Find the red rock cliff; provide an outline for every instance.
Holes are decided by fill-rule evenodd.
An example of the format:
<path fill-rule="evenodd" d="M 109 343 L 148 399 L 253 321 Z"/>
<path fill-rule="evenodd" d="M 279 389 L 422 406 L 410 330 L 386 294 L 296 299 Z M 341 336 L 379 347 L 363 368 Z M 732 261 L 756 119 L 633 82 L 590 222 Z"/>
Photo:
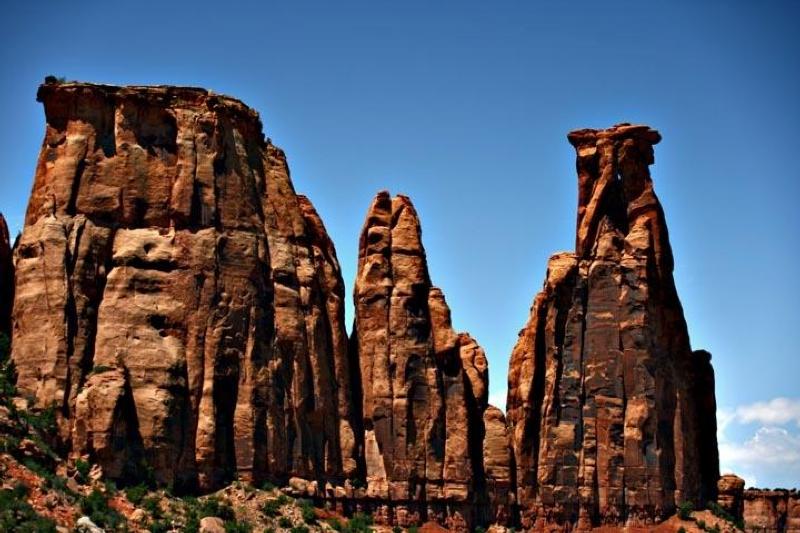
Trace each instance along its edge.
<path fill-rule="evenodd" d="M 263 137 L 259 115 L 238 101 L 200 89 L 168 87 L 118 87 L 83 84 L 48 84 L 41 86 L 37 98 L 44 104 L 47 126 L 22 236 L 15 254 L 17 275 L 13 327 L 13 352 L 21 394 L 57 408 L 63 443 L 77 454 L 89 454 L 111 478 L 134 478 L 151 469 L 158 482 L 205 489 L 217 486 L 237 475 L 245 479 L 344 478 L 357 473 L 359 431 L 347 376 L 355 375 L 346 352 L 341 276 L 333 247 L 308 200 L 295 195 L 283 153 Z"/>
<path fill-rule="evenodd" d="M 653 147 L 661 138 L 657 132 L 646 127 L 623 124 L 604 130 L 577 130 L 567 136 L 577 151 L 578 209 L 575 253 L 560 253 L 551 257 L 543 290 L 535 298 L 528 323 L 521 332 L 511 358 L 509 375 L 508 416 L 516 459 L 518 494 L 524 526 L 588 529 L 601 524 L 647 525 L 670 515 L 681 501 L 714 498 L 718 471 L 713 373 L 708 352 L 692 352 L 672 274 L 673 262 L 663 210 L 654 193 L 648 166 L 653 163 Z"/>
<path fill-rule="evenodd" d="M 511 476 L 511 460 L 502 412 L 487 405 L 488 383 L 487 362 L 483 351 L 469 335 L 456 333 L 451 326 L 450 311 L 440 290 L 431 285 L 416 211 L 408 198 L 378 193 L 369 210 L 360 240 L 358 271 L 355 288 L 355 326 L 353 336 L 362 369 L 367 497 L 384 503 L 382 520 L 403 525 L 430 518 L 459 531 L 478 521 L 506 517 Z"/>

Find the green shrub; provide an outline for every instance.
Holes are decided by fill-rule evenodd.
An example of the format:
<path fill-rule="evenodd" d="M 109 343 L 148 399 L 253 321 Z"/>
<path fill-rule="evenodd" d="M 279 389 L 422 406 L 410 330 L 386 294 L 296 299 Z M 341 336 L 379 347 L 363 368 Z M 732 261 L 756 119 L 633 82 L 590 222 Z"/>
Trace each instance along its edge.
<path fill-rule="evenodd" d="M 363 479 L 359 478 L 354 478 L 350 479 L 351 486 L 355 489 L 357 489 L 366 488 L 367 484 L 366 483 Z"/>
<path fill-rule="evenodd" d="M 407 530 L 408 533 L 417 533 L 418 531 L 418 530 L 417 526 L 410 526 Z"/>
<path fill-rule="evenodd" d="M 689 501 L 685 501 L 678 506 L 677 514 L 681 520 L 691 520 L 691 514 L 694 509 L 693 503 Z"/>
<path fill-rule="evenodd" d="M 228 503 L 220 501 L 217 497 L 210 497 L 200 502 L 198 511 L 199 515 L 199 518 L 210 517 L 217 517 L 225 521 L 230 521 L 235 520 L 235 514 L 232 508 Z"/>
<path fill-rule="evenodd" d="M 705 530 L 706 529 L 706 525 L 704 521 L 705 520 L 697 520 L 697 525 L 701 530 Z"/>
<path fill-rule="evenodd" d="M 484 533 L 486 532 L 485 528 L 484 528 L 480 526 L 476 526 L 474 529 L 474 533 Z"/>
<path fill-rule="evenodd" d="M 262 490 L 267 491 L 271 491 L 275 489 L 276 488 L 274 484 L 269 481 L 264 481 L 261 486 Z"/>
<path fill-rule="evenodd" d="M 80 509 L 86 515 L 97 525 L 103 528 L 114 529 L 124 524 L 124 518 L 119 513 L 108 506 L 108 500 L 107 496 L 96 488 L 88 495 L 80 499 Z"/>
<path fill-rule="evenodd" d="M 341 521 L 337 518 L 329 518 L 328 523 L 331 527 L 333 529 L 338 532 L 340 532 L 344 531 L 344 526 Z"/>
<path fill-rule="evenodd" d="M 149 529 L 150 533 L 166 533 L 172 529 L 172 525 L 167 519 L 155 520 L 157 521 L 152 522 L 148 529 Z"/>
<path fill-rule="evenodd" d="M 307 526 L 303 525 L 299 525 L 291 528 L 290 531 L 292 533 L 307 533 L 309 532 L 309 528 Z"/>
<path fill-rule="evenodd" d="M 298 500 L 298 504 L 301 510 L 301 514 L 304 522 L 308 524 L 314 524 L 316 521 L 316 514 L 312 502 L 308 500 Z"/>
<path fill-rule="evenodd" d="M 149 513 L 154 519 L 158 519 L 162 517 L 162 509 L 160 503 L 160 498 L 157 496 L 150 496 L 143 499 L 141 503 L 143 509 Z"/>
<path fill-rule="evenodd" d="M 55 522 L 49 518 L 38 515 L 26 499 L 28 490 L 24 485 L 18 484 L 12 489 L 0 489 L 0 531 L 28 533 L 56 533 L 56 528 Z"/>
<path fill-rule="evenodd" d="M 226 533 L 252 533 L 252 526 L 248 523 L 243 521 L 233 520 L 231 521 L 226 521 L 224 524 L 224 528 Z"/>
<path fill-rule="evenodd" d="M 279 519 L 278 523 L 281 528 L 287 529 L 292 527 L 292 520 L 287 517 L 283 516 Z"/>
<path fill-rule="evenodd" d="M 677 533 L 687 533 L 685 528 L 682 526 L 678 529 Z"/>
<path fill-rule="evenodd" d="M 89 474 L 91 469 L 91 465 L 87 462 L 79 458 L 75 463 L 75 468 L 77 473 L 78 482 L 86 484 L 89 480 Z"/>
<path fill-rule="evenodd" d="M 282 506 L 277 499 L 272 499 L 265 502 L 262 507 L 262 513 L 268 517 L 275 517 L 280 514 L 280 510 Z"/>
<path fill-rule="evenodd" d="M 133 504 L 137 506 L 139 505 L 147 494 L 149 490 L 147 486 L 143 484 L 137 484 L 139 485 L 132 486 L 125 489 L 125 493 L 128 500 Z"/>
<path fill-rule="evenodd" d="M 348 521 L 348 522 L 343 530 L 349 533 L 363 533 L 371 531 L 371 526 L 373 522 L 372 516 L 361 513 L 355 513 Z"/>

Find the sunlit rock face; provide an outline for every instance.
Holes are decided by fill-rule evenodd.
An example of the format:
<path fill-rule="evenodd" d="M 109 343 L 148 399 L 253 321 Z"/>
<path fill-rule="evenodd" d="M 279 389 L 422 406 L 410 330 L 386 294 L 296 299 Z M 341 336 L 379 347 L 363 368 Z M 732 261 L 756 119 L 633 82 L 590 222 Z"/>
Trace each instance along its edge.
<path fill-rule="evenodd" d="M 684 317 L 673 279 L 673 261 L 663 210 L 654 192 L 648 166 L 653 163 L 653 147 L 660 139 L 659 133 L 647 127 L 623 124 L 604 130 L 577 130 L 567 136 L 577 152 L 578 206 L 575 252 L 555 254 L 549 261 L 544 287 L 534 300 L 528 322 L 522 330 L 510 361 L 507 413 L 516 460 L 517 493 L 524 527 L 590 528 L 599 525 L 647 525 L 669 516 L 684 499 L 700 502 L 714 497 L 719 475 L 716 436 L 714 377 L 708 352 L 691 350 Z"/>
<path fill-rule="evenodd" d="M 381 518 L 401 525 L 431 518 L 456 530 L 464 530 L 475 523 L 508 518 L 511 456 L 502 412 L 488 405 L 488 368 L 484 352 L 468 334 L 457 334 L 452 327 L 449 309 L 440 290 L 431 285 L 417 213 L 408 198 L 381 192 L 372 201 L 361 236 L 355 292 L 356 317 L 353 338 L 361 368 L 363 405 L 367 498 L 385 503 Z"/>
<path fill-rule="evenodd" d="M 56 407 L 63 445 L 97 460 L 110 478 L 134 478 L 152 474 L 160 483 L 205 489 L 217 487 L 235 476 L 252 480 L 300 477 L 341 479 L 354 475 L 358 467 L 358 429 L 349 377 L 356 374 L 348 358 L 343 306 L 343 285 L 334 248 L 309 200 L 295 195 L 283 153 L 264 138 L 258 115 L 237 100 L 196 88 L 111 86 L 49 83 L 38 89 L 47 124 L 23 231 L 14 258 L 17 273 L 13 320 L 13 353 L 20 392 L 40 406 Z"/>

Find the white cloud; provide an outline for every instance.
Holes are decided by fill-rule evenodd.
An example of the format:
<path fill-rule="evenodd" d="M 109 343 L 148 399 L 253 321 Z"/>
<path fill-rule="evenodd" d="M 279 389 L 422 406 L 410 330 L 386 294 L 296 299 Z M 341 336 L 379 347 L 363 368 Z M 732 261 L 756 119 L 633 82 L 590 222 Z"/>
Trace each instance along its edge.
<path fill-rule="evenodd" d="M 737 420 L 743 423 L 758 423 L 766 425 L 781 425 L 793 422 L 800 428 L 800 399 L 795 399 L 782 397 L 778 397 L 765 402 L 758 402 L 750 405 L 740 406 L 735 411 Z"/>
<path fill-rule="evenodd" d="M 760 427 L 752 437 L 740 444 L 727 442 L 720 444 L 720 458 L 723 463 L 735 463 L 749 465 L 761 465 L 795 464 L 800 470 L 800 436 L 790 433 L 786 429 L 778 427 Z"/>
<path fill-rule="evenodd" d="M 720 456 L 720 463 L 722 474 L 732 472 L 744 478 L 748 486 L 758 486 L 761 482 L 767 487 L 795 487 L 800 480 L 800 399 L 775 398 L 770 400 L 732 408 L 719 408 L 717 414 L 718 437 Z M 759 425 L 753 433 L 751 424 Z M 739 440 L 732 436 L 739 435 Z"/>

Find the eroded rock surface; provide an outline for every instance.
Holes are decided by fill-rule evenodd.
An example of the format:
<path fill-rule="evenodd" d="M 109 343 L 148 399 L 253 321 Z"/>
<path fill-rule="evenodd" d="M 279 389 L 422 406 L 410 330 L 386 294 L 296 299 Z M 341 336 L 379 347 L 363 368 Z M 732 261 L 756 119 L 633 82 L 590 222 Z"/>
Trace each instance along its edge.
<path fill-rule="evenodd" d="M 800 533 L 800 494 L 795 490 L 775 489 L 777 490 L 747 489 L 743 495 L 743 516 L 746 531 L 750 532 L 777 533 Z"/>
<path fill-rule="evenodd" d="M 47 125 L 24 229 L 14 257 L 17 269 L 13 355 L 19 373 L 18 386 L 22 395 L 34 397 L 36 404 L 56 406 L 64 445 L 98 460 L 111 478 L 135 478 L 151 470 L 158 482 L 205 489 L 218 486 L 236 475 L 244 479 L 347 478 L 357 473 L 359 429 L 347 376 L 359 376 L 348 359 L 343 307 L 343 285 L 334 249 L 309 201 L 295 195 L 284 154 L 264 138 L 258 115 L 238 101 L 200 89 L 168 87 L 118 87 L 83 84 L 48 84 L 41 86 L 37 98 L 44 104 Z"/>
<path fill-rule="evenodd" d="M 0 213 L 0 333 L 10 334 L 11 314 L 13 301 L 14 287 L 14 270 L 12 258 L 12 250 L 10 240 L 8 227 L 5 219 Z"/>
<path fill-rule="evenodd" d="M 381 513 L 387 521 L 401 525 L 432 519 L 459 531 L 482 519 L 481 513 L 505 514 L 507 490 L 510 480 L 508 443 L 501 411 L 487 407 L 488 381 L 486 355 L 470 336 L 453 331 L 449 308 L 441 291 L 431 285 L 417 213 L 407 197 L 380 192 L 368 211 L 360 242 L 358 271 L 355 288 L 355 326 L 353 336 L 361 367 L 367 488 L 366 497 L 386 503 Z M 503 494 L 486 494 L 491 491 L 506 489 Z"/>
<path fill-rule="evenodd" d="M 575 253 L 557 253 L 549 261 L 544 287 L 535 299 L 527 322 L 512 353 L 509 376 L 508 417 L 515 454 L 518 495 L 524 526 L 588 529 L 600 525 L 647 525 L 671 515 L 677 504 L 685 500 L 701 501 L 714 497 L 718 473 L 713 369 L 708 352 L 692 352 L 672 274 L 673 262 L 663 211 L 654 192 L 648 166 L 653 163 L 653 147 L 661 136 L 649 127 L 623 124 L 604 130 L 577 130 L 567 136 L 577 151 L 578 207 Z"/>

